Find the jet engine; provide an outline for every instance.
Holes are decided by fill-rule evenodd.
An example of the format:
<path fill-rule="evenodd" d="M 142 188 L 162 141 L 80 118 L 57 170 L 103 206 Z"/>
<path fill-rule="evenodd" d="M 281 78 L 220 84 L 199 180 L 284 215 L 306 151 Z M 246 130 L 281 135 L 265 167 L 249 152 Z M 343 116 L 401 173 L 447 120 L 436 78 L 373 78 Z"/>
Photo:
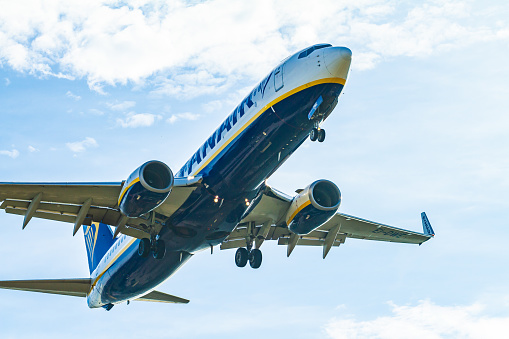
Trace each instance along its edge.
<path fill-rule="evenodd" d="M 171 192 L 174 182 L 173 174 L 170 168 L 162 162 L 153 160 L 147 162 L 135 170 L 124 183 L 119 197 L 118 204 L 121 212 L 130 218 L 138 217 L 151 211 L 161 205 Z"/>
<path fill-rule="evenodd" d="M 286 223 L 291 232 L 300 235 L 304 235 L 309 233 L 325 223 L 336 213 L 340 205 L 341 199 L 341 195 L 340 191 L 336 185 L 330 181 L 322 179 L 314 182 L 301 191 L 294 198 L 286 215 Z"/>

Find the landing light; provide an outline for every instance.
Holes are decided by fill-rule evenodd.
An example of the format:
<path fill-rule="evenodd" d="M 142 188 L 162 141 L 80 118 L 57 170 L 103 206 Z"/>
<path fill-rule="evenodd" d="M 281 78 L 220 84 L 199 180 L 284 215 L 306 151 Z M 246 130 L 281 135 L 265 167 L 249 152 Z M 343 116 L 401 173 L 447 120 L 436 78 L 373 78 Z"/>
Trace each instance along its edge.
<path fill-rule="evenodd" d="M 218 203 L 219 199 L 219 197 L 217 196 L 215 196 L 214 201 L 216 203 Z"/>
<path fill-rule="evenodd" d="M 192 180 L 196 177 L 194 176 L 188 176 L 187 178 L 188 180 Z"/>
<path fill-rule="evenodd" d="M 249 206 L 250 204 L 250 203 L 247 198 L 245 200 L 246 206 Z"/>

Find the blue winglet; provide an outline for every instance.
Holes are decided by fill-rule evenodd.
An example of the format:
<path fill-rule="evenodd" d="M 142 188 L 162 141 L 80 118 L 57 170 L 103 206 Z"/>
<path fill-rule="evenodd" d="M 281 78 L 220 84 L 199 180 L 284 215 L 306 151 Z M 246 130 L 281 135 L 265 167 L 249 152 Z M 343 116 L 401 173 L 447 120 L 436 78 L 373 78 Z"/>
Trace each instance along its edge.
<path fill-rule="evenodd" d="M 427 217 L 425 212 L 422 212 L 421 215 L 422 222 L 424 234 L 427 235 L 434 236 L 435 234 L 431 225 Z"/>

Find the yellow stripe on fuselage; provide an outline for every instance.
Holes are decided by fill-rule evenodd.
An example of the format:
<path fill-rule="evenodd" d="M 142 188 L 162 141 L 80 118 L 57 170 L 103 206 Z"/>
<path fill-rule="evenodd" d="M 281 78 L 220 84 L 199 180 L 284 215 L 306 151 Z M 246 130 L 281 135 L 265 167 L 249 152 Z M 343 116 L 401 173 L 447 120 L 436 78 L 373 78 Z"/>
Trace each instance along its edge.
<path fill-rule="evenodd" d="M 91 285 L 91 290 L 90 288 L 89 294 L 95 286 L 98 281 L 106 272 L 115 262 L 136 240 L 136 238 L 133 238 L 116 256 L 108 263 L 106 267 L 97 277 Z"/>
<path fill-rule="evenodd" d="M 297 209 L 286 222 L 287 226 L 288 226 L 299 212 L 306 207 L 311 204 L 311 203 L 310 199 L 303 204 L 297 208 Z"/>
<path fill-rule="evenodd" d="M 205 167 L 225 148 L 243 131 L 264 112 L 271 107 L 283 100 L 294 94 L 310 87 L 322 84 L 331 83 L 337 83 L 345 86 L 346 80 L 341 78 L 325 78 L 308 83 L 300 86 L 286 93 L 275 99 L 265 106 L 259 111 L 246 123 L 229 139 L 201 166 L 193 174 L 193 176 L 197 174 Z"/>
<path fill-rule="evenodd" d="M 136 183 L 140 181 L 140 178 L 138 177 L 129 184 L 129 186 L 128 186 L 122 190 L 122 192 L 118 200 L 118 204 L 119 206 L 122 199 L 126 193 L 128 189 L 134 185 Z"/>

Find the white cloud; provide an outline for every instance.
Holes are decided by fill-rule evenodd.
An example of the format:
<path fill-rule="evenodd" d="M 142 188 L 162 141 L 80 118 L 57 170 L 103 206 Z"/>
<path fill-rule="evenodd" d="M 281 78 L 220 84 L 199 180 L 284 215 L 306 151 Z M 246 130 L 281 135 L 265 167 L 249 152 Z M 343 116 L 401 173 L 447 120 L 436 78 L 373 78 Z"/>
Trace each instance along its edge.
<path fill-rule="evenodd" d="M 81 96 L 73 94 L 71 91 L 67 91 L 66 96 L 75 100 L 76 101 L 77 101 L 81 100 Z"/>
<path fill-rule="evenodd" d="M 494 316 L 488 315 L 484 312 L 486 308 L 481 304 L 476 303 L 468 306 L 440 306 L 428 301 L 421 301 L 417 306 L 399 306 L 391 303 L 392 315 L 379 317 L 373 320 L 361 321 L 346 317 L 342 317 L 331 321 L 325 326 L 325 331 L 329 337 L 334 339 L 353 338 L 432 338 L 507 338 L 506 328 L 509 321 L 509 316 Z"/>
<path fill-rule="evenodd" d="M 1 150 L 0 151 L 0 155 L 5 155 L 10 157 L 14 159 L 18 157 L 19 155 L 19 151 L 15 149 L 11 150 L 13 151 Z"/>
<path fill-rule="evenodd" d="M 72 151 L 77 153 L 80 152 L 84 152 L 87 148 L 91 147 L 95 147 L 99 146 L 95 139 L 90 137 L 86 137 L 83 141 L 66 143 L 66 146 Z"/>
<path fill-rule="evenodd" d="M 124 102 L 116 103 L 107 103 L 111 110 L 118 111 L 124 111 L 129 109 L 135 106 L 137 102 L 133 101 L 122 101 Z"/>
<path fill-rule="evenodd" d="M 31 153 L 39 151 L 40 150 L 30 145 L 28 147 L 29 152 L 31 152 Z"/>
<path fill-rule="evenodd" d="M 9 86 L 11 82 L 9 78 L 4 78 L 5 84 L 5 86 Z"/>
<path fill-rule="evenodd" d="M 466 3 L 453 0 L 431 1 L 405 6 L 395 6 L 391 0 L 368 0 L 353 2 L 323 0 L 319 6 L 311 7 L 308 1 L 300 0 L 292 1 L 292 7 L 282 0 L 265 0 L 251 6 L 228 0 L 215 0 L 191 3 L 181 0 L 164 3 L 157 1 L 124 1 L 112 6 L 110 2 L 56 0 L 49 4 L 43 0 L 13 2 L 0 11 L 0 60 L 13 69 L 32 74 L 71 78 L 84 76 L 92 90 L 104 93 L 104 86 L 130 83 L 139 84 L 149 80 L 159 93 L 188 98 L 204 93 L 215 93 L 230 87 L 240 78 L 246 77 L 258 79 L 280 60 L 292 52 L 311 44 L 324 41 L 352 47 L 354 54 L 353 68 L 366 69 L 387 57 L 402 56 L 425 57 L 441 51 L 484 41 L 509 41 L 509 28 L 502 11 L 488 11 L 479 14 Z M 361 56 L 357 64 L 356 54 Z"/>
<path fill-rule="evenodd" d="M 173 114 L 171 117 L 166 120 L 167 122 L 172 124 L 178 121 L 179 120 L 189 120 L 194 121 L 196 120 L 201 116 L 198 114 L 187 112 L 185 113 Z"/>
<path fill-rule="evenodd" d="M 137 113 L 132 112 L 127 115 L 125 119 L 117 119 L 117 123 L 121 126 L 125 128 L 146 127 L 153 125 L 155 121 L 161 119 L 161 116 L 153 114 L 147 113 L 141 113 L 137 114 Z"/>
<path fill-rule="evenodd" d="M 218 94 L 228 88 L 228 78 L 220 74 L 212 74 L 206 70 L 200 70 L 194 73 L 184 72 L 180 72 L 174 75 L 170 78 L 159 78 L 155 79 L 155 88 L 152 92 L 152 94 L 161 95 L 167 95 L 174 96 L 185 99 L 189 99 L 200 95 L 209 94 Z"/>

